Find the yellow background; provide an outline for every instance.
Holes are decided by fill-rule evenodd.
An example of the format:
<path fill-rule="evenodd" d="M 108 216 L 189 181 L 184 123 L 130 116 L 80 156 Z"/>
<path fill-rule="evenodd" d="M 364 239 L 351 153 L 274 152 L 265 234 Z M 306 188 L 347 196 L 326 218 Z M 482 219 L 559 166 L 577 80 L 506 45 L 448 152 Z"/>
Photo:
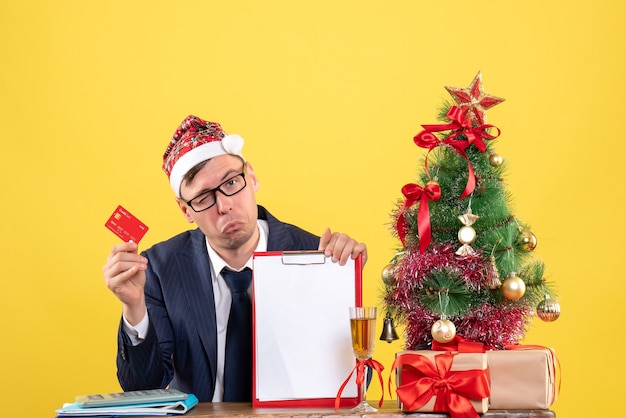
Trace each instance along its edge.
<path fill-rule="evenodd" d="M 440 1 L 112 1 L 4 1 L 0 7 L 0 157 L 2 198 L 0 260 L 2 283 L 1 398 L 28 410 L 11 409 L 12 417 L 53 416 L 54 410 L 78 394 L 119 390 L 115 375 L 116 332 L 121 306 L 103 285 L 101 267 L 117 238 L 102 225 L 120 203 L 151 227 L 140 246 L 147 247 L 189 227 L 180 214 L 160 167 L 162 154 L 175 128 L 188 113 L 221 123 L 227 132 L 241 134 L 247 141 L 243 151 L 262 180 L 257 200 L 280 218 L 320 234 L 327 225 L 368 243 L 370 259 L 365 268 L 365 303 L 379 304 L 382 285 L 379 273 L 394 255 L 397 244 L 388 231 L 389 215 L 404 183 L 416 181 L 423 151 L 411 142 L 423 123 L 433 123 L 440 104 L 450 98 L 442 86 L 467 87 L 477 72 L 482 70 L 485 92 L 508 99 L 488 112 L 488 120 L 503 131 L 495 149 L 509 161 L 507 182 L 516 215 L 531 225 L 540 242 L 535 255 L 546 262 L 548 278 L 557 283 L 563 315 L 555 324 L 536 321 L 524 342 L 555 347 L 562 366 L 562 389 L 554 409 L 560 417 L 623 415 L 623 334 L 624 162 L 625 149 L 623 129 L 625 2 L 605 0 L 568 2 Z M 388 367 L 402 344 L 378 342 L 375 357 Z M 368 396 L 376 400 L 381 390 L 372 388 Z"/>

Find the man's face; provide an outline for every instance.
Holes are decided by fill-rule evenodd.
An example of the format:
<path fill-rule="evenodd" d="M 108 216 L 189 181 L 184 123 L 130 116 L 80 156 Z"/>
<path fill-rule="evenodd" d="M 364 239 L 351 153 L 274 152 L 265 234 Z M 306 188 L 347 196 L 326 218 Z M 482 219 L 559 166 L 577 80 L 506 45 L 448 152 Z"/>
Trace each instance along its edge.
<path fill-rule="evenodd" d="M 209 243 L 218 253 L 222 250 L 254 249 L 258 235 L 256 234 L 258 210 L 254 193 L 258 190 L 258 181 L 251 166 L 246 163 L 246 171 L 245 175 L 246 187 L 238 193 L 228 197 L 218 191 L 215 192 L 216 204 L 203 212 L 196 212 L 185 202 L 207 191 L 218 187 L 226 181 L 243 172 L 244 164 L 240 158 L 230 155 L 220 155 L 209 160 L 189 184 L 184 182 L 181 186 L 181 199 L 176 199 L 186 219 L 190 222 L 195 222 L 208 239 Z"/>

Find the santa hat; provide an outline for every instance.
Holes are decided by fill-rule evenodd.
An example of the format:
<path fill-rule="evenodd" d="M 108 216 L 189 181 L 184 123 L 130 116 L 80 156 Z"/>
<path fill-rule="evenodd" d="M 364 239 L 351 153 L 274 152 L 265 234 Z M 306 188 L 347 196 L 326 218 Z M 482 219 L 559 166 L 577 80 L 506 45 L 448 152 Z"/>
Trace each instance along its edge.
<path fill-rule="evenodd" d="M 191 114 L 181 124 L 174 134 L 163 156 L 163 170 L 168 176 L 170 184 L 176 195 L 180 198 L 180 188 L 183 178 L 188 171 L 199 163 L 217 156 L 227 154 L 236 155 L 245 160 L 242 155 L 243 139 L 238 135 L 227 135 L 218 123 L 205 121 Z"/>

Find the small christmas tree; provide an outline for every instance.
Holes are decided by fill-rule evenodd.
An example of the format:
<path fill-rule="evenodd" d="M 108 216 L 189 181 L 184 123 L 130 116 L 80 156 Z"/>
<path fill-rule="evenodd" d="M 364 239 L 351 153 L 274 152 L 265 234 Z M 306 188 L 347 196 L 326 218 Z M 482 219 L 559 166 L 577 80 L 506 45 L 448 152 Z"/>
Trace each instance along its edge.
<path fill-rule="evenodd" d="M 560 308 L 550 287 L 544 278 L 544 262 L 531 259 L 537 241 L 529 226 L 512 212 L 503 180 L 505 165 L 502 158 L 493 150 L 494 141 L 501 133 L 497 127 L 486 124 L 485 111 L 505 100 L 484 93 L 480 71 L 467 89 L 446 87 L 456 103 L 445 103 L 440 115 L 443 124 L 422 125 L 423 130 L 414 137 L 414 143 L 427 150 L 419 184 L 406 184 L 402 189 L 403 199 L 392 212 L 393 224 L 392 232 L 403 244 L 390 264 L 383 269 L 384 302 L 388 317 L 405 326 L 407 350 L 432 344 L 433 339 L 441 344 L 451 341 L 456 335 L 498 349 L 517 343 L 523 338 L 536 310 L 539 317 L 547 322 L 559 318 Z"/>

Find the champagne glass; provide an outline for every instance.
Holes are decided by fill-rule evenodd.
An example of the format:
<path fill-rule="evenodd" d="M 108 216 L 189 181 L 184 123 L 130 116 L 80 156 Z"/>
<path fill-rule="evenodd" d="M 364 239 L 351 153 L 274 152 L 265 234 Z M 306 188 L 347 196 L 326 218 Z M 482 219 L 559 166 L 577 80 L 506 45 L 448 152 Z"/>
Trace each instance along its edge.
<path fill-rule="evenodd" d="M 365 376 L 366 365 L 365 362 L 371 358 L 374 352 L 376 327 L 376 307 L 349 307 L 353 351 L 358 361 L 356 382 L 359 390 L 360 403 L 349 411 L 354 412 L 375 412 L 378 410 L 367 403 L 366 398 L 366 394 L 367 386 Z"/>

